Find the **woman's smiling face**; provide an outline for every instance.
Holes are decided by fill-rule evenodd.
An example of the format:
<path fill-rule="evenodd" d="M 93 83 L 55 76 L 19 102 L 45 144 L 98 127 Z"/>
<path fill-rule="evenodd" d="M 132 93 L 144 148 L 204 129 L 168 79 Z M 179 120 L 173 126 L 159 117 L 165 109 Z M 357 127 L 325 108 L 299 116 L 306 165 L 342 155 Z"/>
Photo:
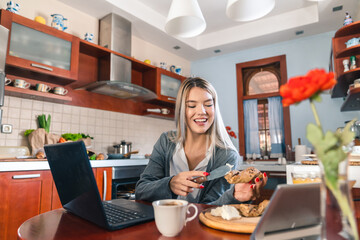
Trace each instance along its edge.
<path fill-rule="evenodd" d="M 188 129 L 188 133 L 204 134 L 210 128 L 214 121 L 214 101 L 210 93 L 204 89 L 197 87 L 195 87 L 190 90 L 185 102 L 186 106 L 185 116 Z"/>

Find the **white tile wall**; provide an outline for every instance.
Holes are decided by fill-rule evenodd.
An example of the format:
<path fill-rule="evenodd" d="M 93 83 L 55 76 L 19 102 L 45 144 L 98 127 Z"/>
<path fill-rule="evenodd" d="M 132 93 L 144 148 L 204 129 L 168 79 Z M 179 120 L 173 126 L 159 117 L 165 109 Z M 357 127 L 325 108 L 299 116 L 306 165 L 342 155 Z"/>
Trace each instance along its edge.
<path fill-rule="evenodd" d="M 5 96 L 5 103 L 3 107 L 3 113 L 2 124 L 11 124 L 13 128 L 12 134 L 6 134 L 0 133 L 0 146 L 27 146 L 30 148 L 27 138 L 23 136 L 25 129 L 37 129 L 37 116 L 42 114 L 51 115 L 51 119 L 50 132 L 59 135 L 70 132 L 73 133 L 81 133 L 88 134 L 94 138 L 91 148 L 98 152 L 109 152 L 113 151 L 113 145 L 119 143 L 124 140 L 132 142 L 132 150 L 140 150 L 139 154 L 151 153 L 153 146 L 162 132 L 170 130 L 175 128 L 174 121 L 147 117 L 114 112 L 60 104 L 28 99 L 24 99 L 10 96 Z"/>

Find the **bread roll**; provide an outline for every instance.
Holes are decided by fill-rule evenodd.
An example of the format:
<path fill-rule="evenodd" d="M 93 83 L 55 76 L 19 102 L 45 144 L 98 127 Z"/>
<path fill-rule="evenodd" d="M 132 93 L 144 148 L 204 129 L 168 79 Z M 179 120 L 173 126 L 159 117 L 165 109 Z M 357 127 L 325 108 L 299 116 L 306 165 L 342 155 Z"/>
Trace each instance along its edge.
<path fill-rule="evenodd" d="M 239 210 L 242 216 L 247 217 L 257 217 L 261 215 L 263 215 L 262 214 L 266 208 L 269 202 L 269 200 L 263 200 L 259 205 L 247 204 L 242 204 L 232 205 Z"/>
<path fill-rule="evenodd" d="M 242 183 L 248 183 L 255 180 L 255 178 L 259 177 L 261 180 L 263 177 L 263 176 L 261 172 L 257 169 L 254 167 L 250 167 L 242 171 L 234 170 L 231 171 L 224 176 L 227 181 L 231 184 Z"/>

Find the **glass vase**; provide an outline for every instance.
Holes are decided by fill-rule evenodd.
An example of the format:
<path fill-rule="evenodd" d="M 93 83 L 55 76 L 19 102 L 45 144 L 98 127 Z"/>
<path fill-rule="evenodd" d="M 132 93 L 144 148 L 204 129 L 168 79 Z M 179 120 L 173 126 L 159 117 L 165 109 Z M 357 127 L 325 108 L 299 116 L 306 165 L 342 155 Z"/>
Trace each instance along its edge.
<path fill-rule="evenodd" d="M 321 240 L 330 240 L 334 239 L 339 240 L 347 239 L 354 240 L 359 240 L 356 218 L 354 214 L 355 210 L 351 192 L 351 187 L 348 180 L 348 168 L 349 162 L 348 157 L 338 164 L 331 164 L 331 160 L 329 161 L 323 160 L 319 162 L 322 180 L 320 191 L 321 196 L 320 198 L 322 222 L 321 235 Z"/>

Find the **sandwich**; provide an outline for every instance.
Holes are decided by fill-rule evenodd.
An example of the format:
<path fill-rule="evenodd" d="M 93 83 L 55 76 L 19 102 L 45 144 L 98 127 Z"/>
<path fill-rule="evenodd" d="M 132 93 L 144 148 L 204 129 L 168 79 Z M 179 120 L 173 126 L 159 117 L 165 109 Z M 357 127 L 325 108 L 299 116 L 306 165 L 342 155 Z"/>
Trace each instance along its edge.
<path fill-rule="evenodd" d="M 228 183 L 233 184 L 240 183 L 244 183 L 255 182 L 253 181 L 257 178 L 261 179 L 263 178 L 263 174 L 257 169 L 254 167 L 250 167 L 246 169 L 241 171 L 235 170 L 233 170 L 228 173 L 224 176 Z"/>

